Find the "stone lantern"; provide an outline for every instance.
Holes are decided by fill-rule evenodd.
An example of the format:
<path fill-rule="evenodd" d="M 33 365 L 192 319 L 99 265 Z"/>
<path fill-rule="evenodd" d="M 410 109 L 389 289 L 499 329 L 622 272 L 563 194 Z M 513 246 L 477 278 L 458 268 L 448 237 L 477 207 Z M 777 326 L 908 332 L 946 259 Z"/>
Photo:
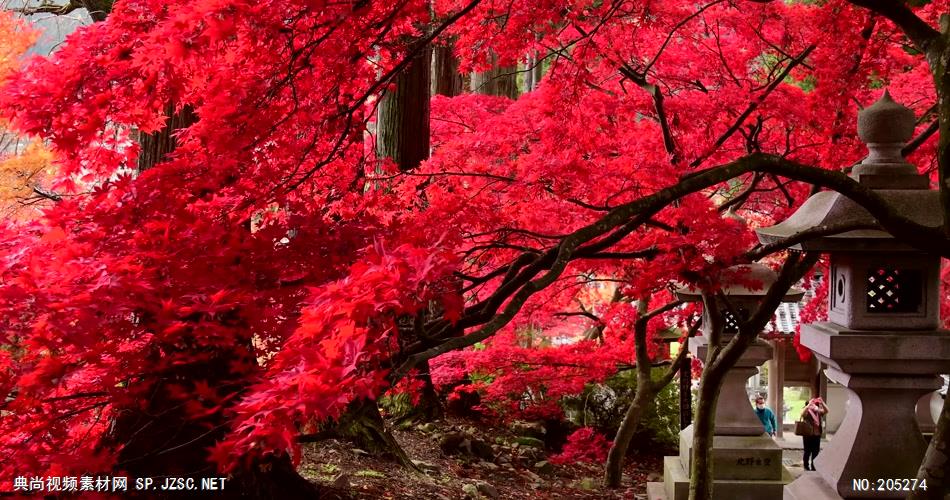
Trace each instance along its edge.
<path fill-rule="evenodd" d="M 758 367 L 772 357 L 772 345 L 758 338 L 744 353 L 737 363 L 725 376 L 716 409 L 712 456 L 713 456 L 714 492 L 716 499 L 770 499 L 781 498 L 783 487 L 791 478 L 782 463 L 782 450 L 765 432 L 762 424 L 755 414 L 745 389 L 746 381 L 758 371 Z M 721 341 L 724 346 L 738 331 L 739 320 L 744 320 L 753 312 L 777 278 L 777 273 L 759 263 L 730 267 L 723 276 L 722 291 L 730 304 L 719 304 L 720 311 L 704 311 L 703 336 L 689 339 L 689 352 L 703 362 L 708 351 L 711 313 L 720 315 L 724 324 Z M 651 500 L 680 500 L 688 497 L 693 427 L 689 425 L 680 434 L 679 456 L 664 458 L 664 484 L 648 483 L 648 495 Z M 688 301 L 702 301 L 700 290 L 691 288 L 682 288 L 676 291 L 678 298 Z M 791 289 L 782 300 L 792 302 L 797 301 L 804 295 L 801 290 Z M 737 318 L 735 314 L 747 317 Z"/>
<path fill-rule="evenodd" d="M 785 489 L 785 498 L 798 499 L 853 498 L 905 498 L 907 491 L 870 491 L 877 486 L 876 480 L 914 478 L 927 446 L 915 418 L 915 405 L 921 397 L 941 386 L 937 374 L 950 372 L 950 332 L 938 329 L 940 257 L 915 250 L 881 229 L 862 229 L 813 239 L 792 247 L 800 250 L 828 252 L 830 257 L 828 321 L 802 325 L 801 340 L 827 367 L 825 374 L 848 389 L 849 404 L 846 416 L 835 436 L 815 461 L 817 472 L 807 472 Z M 929 189 L 929 180 L 903 159 L 901 150 L 914 133 L 915 119 L 912 111 L 896 102 L 885 92 L 881 99 L 858 114 L 858 135 L 868 146 L 869 156 L 853 169 L 850 176 L 879 195 L 904 216 L 924 226 L 939 227 L 944 221 L 938 192 Z M 786 222 L 756 230 L 762 243 L 779 242 L 802 231 L 824 226 L 850 223 L 873 227 L 878 223 L 869 213 L 845 196 L 828 190 L 812 196 Z"/>

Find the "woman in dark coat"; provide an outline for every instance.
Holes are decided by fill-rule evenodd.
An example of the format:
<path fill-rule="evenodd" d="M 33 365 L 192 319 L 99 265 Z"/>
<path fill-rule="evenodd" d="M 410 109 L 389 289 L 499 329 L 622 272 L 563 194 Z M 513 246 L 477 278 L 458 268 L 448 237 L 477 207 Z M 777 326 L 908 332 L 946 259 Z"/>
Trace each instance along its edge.
<path fill-rule="evenodd" d="M 822 432 L 822 417 L 828 413 L 828 408 L 819 396 L 810 400 L 803 410 L 801 420 L 805 421 L 811 424 L 812 432 L 807 435 L 802 435 L 803 439 L 804 455 L 803 462 L 805 470 L 815 471 L 814 459 L 818 454 L 820 450 L 820 443 Z"/>

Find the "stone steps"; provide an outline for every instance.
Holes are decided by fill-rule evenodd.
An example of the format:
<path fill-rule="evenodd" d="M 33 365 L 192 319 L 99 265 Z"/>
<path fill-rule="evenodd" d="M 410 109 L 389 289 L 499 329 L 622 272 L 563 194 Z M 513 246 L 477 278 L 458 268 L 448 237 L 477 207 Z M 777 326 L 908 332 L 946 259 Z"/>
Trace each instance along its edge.
<path fill-rule="evenodd" d="M 782 478 L 777 480 L 743 480 L 715 479 L 714 484 L 714 500 L 777 500 L 783 498 L 783 487 L 793 479 L 790 473 L 782 467 Z M 647 494 L 649 500 L 686 500 L 689 495 L 689 475 L 679 458 L 674 456 L 664 457 L 664 483 L 647 483 Z"/>

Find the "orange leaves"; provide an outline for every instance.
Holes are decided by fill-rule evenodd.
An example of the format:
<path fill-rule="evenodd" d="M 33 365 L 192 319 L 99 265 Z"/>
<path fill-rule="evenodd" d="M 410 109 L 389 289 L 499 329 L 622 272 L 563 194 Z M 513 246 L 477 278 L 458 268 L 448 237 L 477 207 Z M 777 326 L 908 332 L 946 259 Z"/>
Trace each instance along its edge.
<path fill-rule="evenodd" d="M 38 141 L 28 141 L 6 131 L 6 120 L 0 120 L 0 132 L 4 137 L 0 147 L 0 217 L 9 217 L 20 219 L 35 217 L 36 213 L 21 203 L 33 194 L 32 187 L 43 185 L 52 175 L 52 154 Z M 38 33 L 22 20 L 15 18 L 12 12 L 2 11 L 0 15 L 0 86 L 6 83 L 12 74 L 20 68 L 24 55 L 36 40 Z"/>
<path fill-rule="evenodd" d="M 3 10 L 0 14 L 0 82 L 6 80 L 12 72 L 16 70 L 21 63 L 21 59 L 26 52 L 35 42 L 38 37 L 39 33 L 22 20 L 15 17 L 14 13 Z"/>

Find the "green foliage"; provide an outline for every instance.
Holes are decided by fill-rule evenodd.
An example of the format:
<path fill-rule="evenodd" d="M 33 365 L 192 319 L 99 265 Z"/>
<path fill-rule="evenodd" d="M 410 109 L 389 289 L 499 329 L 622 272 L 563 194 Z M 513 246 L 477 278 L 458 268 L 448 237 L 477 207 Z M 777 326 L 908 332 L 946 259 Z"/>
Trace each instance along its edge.
<path fill-rule="evenodd" d="M 316 481 L 332 481 L 336 475 L 341 471 L 338 465 L 326 463 L 318 465 L 311 463 L 304 463 L 297 471 L 305 478 Z"/>
<path fill-rule="evenodd" d="M 387 477 L 383 473 L 373 470 L 365 469 L 367 470 L 361 470 L 354 472 L 354 476 L 360 477 L 375 478 L 383 478 Z"/>
<path fill-rule="evenodd" d="M 886 81 L 882 79 L 878 73 L 874 71 L 872 71 L 869 76 L 869 82 L 868 86 L 872 89 L 882 89 L 886 87 Z"/>
<path fill-rule="evenodd" d="M 783 67 L 788 64 L 787 57 L 772 53 L 763 53 L 758 59 L 757 64 L 761 69 L 763 74 L 762 83 L 764 84 L 770 80 L 770 76 L 765 76 L 781 71 L 780 65 Z M 790 75 L 785 78 L 784 82 L 788 84 L 801 88 L 804 92 L 810 92 L 814 90 L 817 84 L 817 80 L 813 74 L 808 74 L 801 80 L 794 78 Z M 810 2 L 800 2 L 804 4 Z"/>
<path fill-rule="evenodd" d="M 545 445 L 544 441 L 533 437 L 525 436 L 517 436 L 514 441 L 518 443 L 519 445 L 544 449 Z"/>
<path fill-rule="evenodd" d="M 679 389 L 676 383 L 671 383 L 659 392 L 647 409 L 646 413 L 641 421 L 641 432 L 652 442 L 663 447 L 675 448 L 679 440 Z"/>
<path fill-rule="evenodd" d="M 624 370 L 611 377 L 603 384 L 589 384 L 579 396 L 563 399 L 562 404 L 569 419 L 577 425 L 594 427 L 611 437 L 615 434 L 628 408 L 636 395 L 637 377 L 635 370 Z M 671 383 L 661 390 L 653 400 L 648 403 L 641 417 L 638 429 L 631 443 L 631 449 L 658 448 L 665 451 L 673 451 L 678 443 L 679 425 L 679 393 L 677 384 Z M 654 369 L 653 376 L 657 377 L 666 369 Z"/>
<path fill-rule="evenodd" d="M 392 395 L 385 395 L 380 397 L 378 401 L 379 406 L 385 415 L 398 419 L 402 419 L 411 415 L 414 411 L 415 406 L 412 403 L 412 397 L 407 393 L 399 393 Z"/>

